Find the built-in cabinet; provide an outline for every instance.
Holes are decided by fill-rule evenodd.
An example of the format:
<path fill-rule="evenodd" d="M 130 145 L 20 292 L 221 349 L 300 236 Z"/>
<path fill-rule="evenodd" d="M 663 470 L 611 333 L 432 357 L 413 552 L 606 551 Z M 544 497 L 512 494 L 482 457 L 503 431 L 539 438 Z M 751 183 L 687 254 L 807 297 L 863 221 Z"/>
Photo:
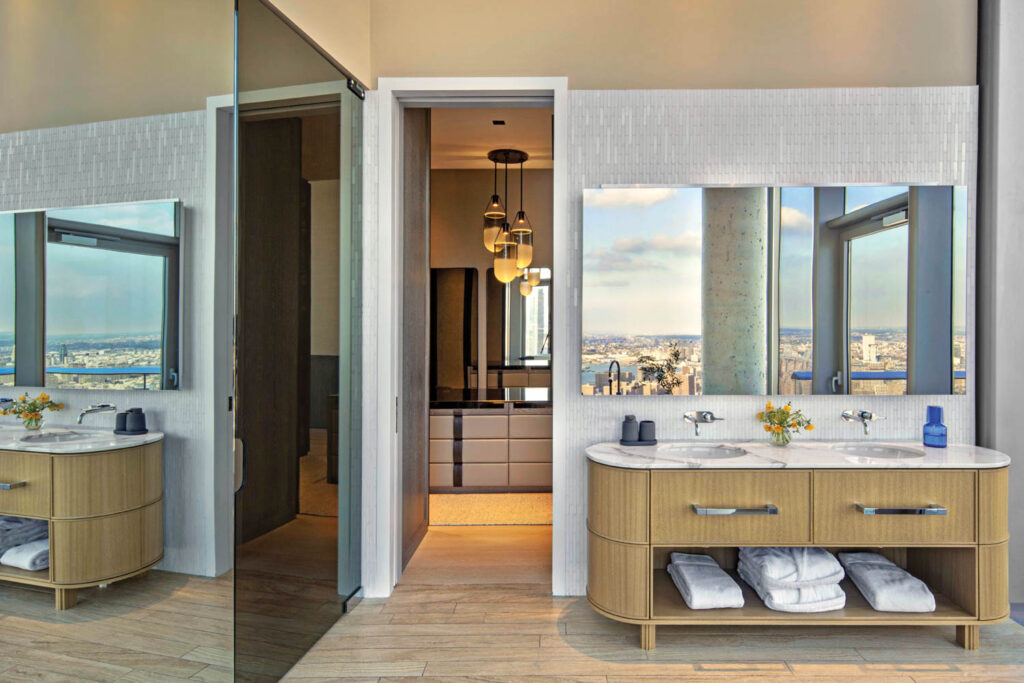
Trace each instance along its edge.
<path fill-rule="evenodd" d="M 32 571 L 0 565 L 0 580 L 54 588 L 56 609 L 72 608 L 77 601 L 77 589 L 121 580 L 148 570 L 163 558 L 162 519 L 162 442 L 108 451 L 77 454 L 56 454 L 0 450 L 0 481 L 11 488 L 0 489 L 0 514 L 49 520 L 50 564 L 48 569 Z"/>
<path fill-rule="evenodd" d="M 503 408 L 494 409 L 433 409 L 430 416 L 429 463 L 430 491 L 435 492 L 506 491 L 551 491 L 551 412 L 549 408 Z"/>
<path fill-rule="evenodd" d="M 611 618 L 641 625 L 641 647 L 653 649 L 657 625 L 717 624 L 722 625 L 956 625 L 957 641 L 968 650 L 979 647 L 980 626 L 1008 618 L 1008 469 L 761 469 L 637 469 L 614 467 L 590 461 L 588 524 L 589 560 L 588 599 L 595 610 Z M 795 546 L 816 545 L 835 551 L 860 549 L 882 553 L 930 586 L 937 599 L 933 614 L 876 612 L 848 580 L 841 584 L 847 596 L 845 609 L 809 615 L 771 611 L 735 573 L 739 546 Z M 665 569 L 672 551 L 704 553 L 713 556 L 744 590 L 745 607 L 734 609 L 689 610 Z M 902 514 L 864 514 L 858 503 L 881 507 L 906 509 L 939 504 L 947 511 L 944 515 Z M 778 514 L 700 515 L 694 505 L 754 509 L 771 504 Z"/>

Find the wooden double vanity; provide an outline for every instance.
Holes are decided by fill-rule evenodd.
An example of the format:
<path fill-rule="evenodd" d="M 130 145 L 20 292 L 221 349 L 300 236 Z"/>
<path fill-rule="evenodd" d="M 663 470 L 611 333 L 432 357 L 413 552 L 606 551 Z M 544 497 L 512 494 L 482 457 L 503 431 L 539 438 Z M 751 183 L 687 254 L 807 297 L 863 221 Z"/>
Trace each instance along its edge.
<path fill-rule="evenodd" d="M 149 570 L 163 558 L 162 519 L 162 433 L 152 432 L 143 436 L 116 436 L 105 430 L 43 430 L 38 436 L 50 435 L 55 439 L 66 436 L 68 440 L 24 441 L 25 429 L 0 428 L 0 515 L 48 520 L 49 531 L 49 569 L 34 571 L 0 565 L 0 580 L 54 588 L 56 609 L 72 608 L 77 601 L 77 589 L 118 581 Z"/>
<path fill-rule="evenodd" d="M 760 444 L 736 444 L 719 448 L 743 448 L 743 455 L 716 457 L 714 443 L 695 448 L 682 443 L 643 447 L 598 444 L 587 449 L 589 461 L 589 567 L 588 600 L 598 612 L 613 619 L 641 625 L 641 647 L 652 650 L 658 625 L 954 625 L 958 643 L 969 650 L 979 647 L 980 626 L 1005 621 L 1009 615 L 1008 576 L 1008 456 L 968 445 L 933 450 L 907 444 L 827 444 L 807 442 L 782 449 Z M 754 591 L 735 574 L 739 546 L 820 546 L 832 551 L 865 550 L 881 553 L 929 585 L 936 598 L 936 611 L 929 613 L 876 612 L 849 581 L 844 579 L 845 609 L 818 613 L 788 613 L 767 609 Z M 671 551 L 708 554 L 742 586 L 745 604 L 742 608 L 695 610 L 688 608 L 666 570 Z"/>

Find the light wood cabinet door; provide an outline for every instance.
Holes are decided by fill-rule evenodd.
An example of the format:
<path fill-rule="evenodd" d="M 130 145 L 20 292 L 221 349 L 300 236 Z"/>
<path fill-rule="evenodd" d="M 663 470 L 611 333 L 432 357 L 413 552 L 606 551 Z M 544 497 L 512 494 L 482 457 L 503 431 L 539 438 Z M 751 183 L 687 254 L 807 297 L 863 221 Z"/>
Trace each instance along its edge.
<path fill-rule="evenodd" d="M 822 544 L 865 544 L 874 543 L 913 545 L 975 543 L 975 491 L 976 471 L 962 470 L 889 470 L 820 470 L 815 473 L 814 488 L 814 542 Z M 945 515 L 906 514 L 867 514 L 861 507 L 878 508 L 880 512 L 922 509 L 935 504 L 946 510 Z"/>
<path fill-rule="evenodd" d="M 119 514 L 85 519 L 52 521 L 51 562 L 54 583 L 77 584 L 100 581 L 129 573 L 158 560 L 162 553 L 162 537 L 161 502 Z"/>
<path fill-rule="evenodd" d="M 54 518 L 69 519 L 112 514 L 140 507 L 160 499 L 162 491 L 161 443 L 156 443 L 134 448 L 90 454 L 53 456 L 53 514 Z"/>
<path fill-rule="evenodd" d="M 588 525 L 593 532 L 610 539 L 634 543 L 646 543 L 648 539 L 648 494 L 650 473 L 646 470 L 616 468 L 590 462 L 588 472 Z"/>
<path fill-rule="evenodd" d="M 0 489 L 0 514 L 45 517 L 50 515 L 51 491 L 50 486 L 50 456 L 45 454 L 7 451 L 0 451 L 0 482 L 12 488 Z"/>
<path fill-rule="evenodd" d="M 810 542 L 810 471 L 720 470 L 651 471 L 651 532 L 653 544 L 692 545 L 696 543 L 777 545 Z M 746 510 L 750 514 L 699 514 L 696 505 L 713 511 Z M 772 506 L 776 509 L 776 514 L 768 514 Z"/>
<path fill-rule="evenodd" d="M 649 548 L 644 545 L 627 544 L 610 541 L 590 532 L 588 550 L 588 597 L 596 605 L 606 611 L 619 616 L 636 619 L 648 619 L 651 573 L 649 566 Z"/>

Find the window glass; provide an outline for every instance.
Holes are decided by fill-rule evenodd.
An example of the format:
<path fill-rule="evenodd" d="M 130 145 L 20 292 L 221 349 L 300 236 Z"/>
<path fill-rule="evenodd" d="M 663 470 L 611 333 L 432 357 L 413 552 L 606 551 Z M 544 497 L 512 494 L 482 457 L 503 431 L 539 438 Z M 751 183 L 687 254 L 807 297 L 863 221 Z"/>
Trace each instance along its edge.
<path fill-rule="evenodd" d="M 952 312 L 953 328 L 952 332 L 953 352 L 953 394 L 966 394 L 967 354 L 966 332 L 967 324 L 966 314 L 967 308 L 967 270 L 966 266 L 967 252 L 967 187 L 959 186 L 953 189 L 953 234 L 952 257 L 953 270 L 952 279 Z"/>
<path fill-rule="evenodd" d="M 15 321 L 14 220 L 14 214 L 0 214 L 0 386 L 12 386 L 14 382 L 14 325 Z"/>
<path fill-rule="evenodd" d="M 100 389 L 160 389 L 164 309 L 164 276 L 166 259 L 161 256 L 128 253 L 49 242 L 46 249 L 46 339 L 45 344 L 46 386 Z"/>
<path fill-rule="evenodd" d="M 812 394 L 812 303 L 814 231 L 813 226 L 814 204 L 814 189 L 810 187 L 781 188 L 780 234 L 779 239 L 778 318 L 779 330 L 778 365 L 779 369 L 778 394 Z"/>
<path fill-rule="evenodd" d="M 611 362 L 620 362 L 622 394 L 700 394 L 703 388 L 702 361 L 702 257 L 703 189 L 699 188 L 605 188 L 584 190 L 581 392 L 587 396 L 614 393 L 609 380 Z"/>
<path fill-rule="evenodd" d="M 850 393 L 886 395 L 907 393 L 907 279 L 909 226 L 902 226 L 873 233 L 849 241 L 849 341 Z"/>
<path fill-rule="evenodd" d="M 864 207 L 894 196 L 908 192 L 908 186 L 850 186 L 845 189 L 845 212 L 850 213 Z"/>
<path fill-rule="evenodd" d="M 175 236 L 176 224 L 174 219 L 175 201 L 165 202 L 146 202 L 126 204 L 80 207 L 47 211 L 48 217 L 88 223 L 166 236 Z"/>
<path fill-rule="evenodd" d="M 548 365 L 551 349 L 551 343 L 549 338 L 551 314 L 551 288 L 550 283 L 551 273 L 550 269 L 540 268 L 541 279 L 539 284 L 533 287 L 530 295 L 525 297 L 523 311 L 524 316 L 523 327 L 524 333 L 523 354 L 526 358 L 525 363 L 529 365 Z"/>

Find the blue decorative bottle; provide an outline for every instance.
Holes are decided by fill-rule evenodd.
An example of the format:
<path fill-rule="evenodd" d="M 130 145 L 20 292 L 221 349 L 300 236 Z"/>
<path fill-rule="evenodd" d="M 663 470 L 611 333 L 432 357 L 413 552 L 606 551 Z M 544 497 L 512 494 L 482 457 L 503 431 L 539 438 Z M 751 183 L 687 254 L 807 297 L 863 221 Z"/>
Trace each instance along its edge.
<path fill-rule="evenodd" d="M 943 410 L 941 406 L 927 406 L 927 421 L 923 428 L 923 443 L 925 447 L 945 448 L 947 445 L 947 427 L 942 423 L 943 415 Z"/>

